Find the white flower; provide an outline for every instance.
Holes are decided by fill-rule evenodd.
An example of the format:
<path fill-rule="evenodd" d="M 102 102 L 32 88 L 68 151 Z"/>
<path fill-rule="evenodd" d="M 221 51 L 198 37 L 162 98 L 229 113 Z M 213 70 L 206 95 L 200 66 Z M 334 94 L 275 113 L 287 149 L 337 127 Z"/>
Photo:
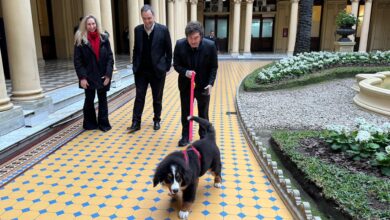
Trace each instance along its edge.
<path fill-rule="evenodd" d="M 386 153 L 390 155 L 390 145 L 389 145 L 385 147 L 385 149 Z"/>
<path fill-rule="evenodd" d="M 359 132 L 358 130 L 358 133 L 355 139 L 355 141 L 359 142 L 360 143 L 364 142 L 368 142 L 372 137 L 370 133 L 369 132 L 364 130 L 360 130 Z"/>
<path fill-rule="evenodd" d="M 361 118 L 356 118 L 355 121 L 358 125 L 366 124 L 366 120 L 365 119 L 360 117 Z"/>
<path fill-rule="evenodd" d="M 326 128 L 327 130 L 336 132 L 338 134 L 343 134 L 343 133 L 347 135 L 348 135 L 350 131 L 348 127 L 340 125 L 328 125 L 330 126 L 326 126 Z"/>
<path fill-rule="evenodd" d="M 389 133 L 390 131 L 390 123 L 389 122 L 385 122 L 387 123 L 382 124 L 381 128 L 385 131 L 383 132 Z"/>

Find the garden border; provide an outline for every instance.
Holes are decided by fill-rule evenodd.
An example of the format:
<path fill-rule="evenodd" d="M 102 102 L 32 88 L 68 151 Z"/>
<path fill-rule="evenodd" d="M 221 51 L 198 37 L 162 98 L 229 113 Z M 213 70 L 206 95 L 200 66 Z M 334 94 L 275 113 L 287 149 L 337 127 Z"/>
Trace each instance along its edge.
<path fill-rule="evenodd" d="M 267 150 L 259 140 L 254 130 L 255 126 L 251 121 L 251 119 L 249 116 L 245 115 L 246 111 L 242 108 L 241 102 L 239 98 L 240 90 L 244 81 L 245 77 L 243 77 L 240 81 L 239 85 L 236 91 L 235 105 L 237 112 L 238 120 L 241 127 L 244 135 L 258 163 L 264 171 L 267 176 L 274 187 L 278 194 L 282 199 L 293 216 L 294 219 L 317 220 L 321 220 L 321 218 L 317 216 L 313 216 L 311 209 L 311 206 L 309 202 L 302 201 L 301 194 L 299 190 L 293 188 L 290 179 L 284 177 L 283 170 L 279 169 L 277 162 L 272 160 L 271 154 L 267 152 Z"/>

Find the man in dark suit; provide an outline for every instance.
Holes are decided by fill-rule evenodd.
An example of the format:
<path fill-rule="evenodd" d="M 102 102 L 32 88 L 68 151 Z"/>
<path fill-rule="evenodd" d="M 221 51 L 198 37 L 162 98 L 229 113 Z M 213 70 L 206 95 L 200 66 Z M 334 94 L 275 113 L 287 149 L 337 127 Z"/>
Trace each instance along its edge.
<path fill-rule="evenodd" d="M 208 39 L 214 42 L 214 43 L 218 52 L 219 48 L 218 50 L 218 45 L 217 38 L 215 36 L 215 32 L 214 31 L 210 31 L 210 32 L 209 36 L 205 37 Z"/>
<path fill-rule="evenodd" d="M 174 68 L 179 74 L 178 86 L 180 91 L 181 108 L 182 136 L 178 144 L 180 146 L 186 146 L 189 142 L 189 123 L 187 119 L 190 113 L 190 99 L 191 75 L 195 72 L 195 86 L 194 95 L 197 100 L 199 117 L 209 120 L 209 114 L 208 114 L 211 90 L 214 84 L 216 77 L 218 66 L 217 50 L 213 42 L 203 37 L 203 26 L 198 22 L 189 22 L 186 27 L 185 32 L 186 37 L 177 41 L 174 51 Z M 205 130 L 200 127 L 199 134 L 201 138 L 205 135 Z"/>
<path fill-rule="evenodd" d="M 132 125 L 128 129 L 133 132 L 141 129 L 141 118 L 144 107 L 146 94 L 149 83 L 152 90 L 154 115 L 153 122 L 154 120 L 154 130 L 159 130 L 160 126 L 162 106 L 162 100 L 166 74 L 170 70 L 172 59 L 172 48 L 170 35 L 166 26 L 159 24 L 154 21 L 154 12 L 150 5 L 144 5 L 141 9 L 141 15 L 143 20 L 143 24 L 137 26 L 134 30 L 135 42 L 134 40 L 133 59 L 133 71 L 135 79 L 136 91 L 136 95 L 133 112 Z"/>

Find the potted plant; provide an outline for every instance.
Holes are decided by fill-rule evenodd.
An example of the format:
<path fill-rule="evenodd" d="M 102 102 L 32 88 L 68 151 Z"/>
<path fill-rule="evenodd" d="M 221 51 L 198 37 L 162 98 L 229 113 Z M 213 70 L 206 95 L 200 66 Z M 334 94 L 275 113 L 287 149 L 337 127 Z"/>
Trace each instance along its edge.
<path fill-rule="evenodd" d="M 357 24 L 358 22 L 357 18 L 351 13 L 348 13 L 344 10 L 339 13 L 336 18 L 336 25 L 338 26 L 338 30 L 337 28 L 336 33 L 342 36 L 338 41 L 341 42 L 348 42 L 352 41 L 348 38 L 348 35 L 350 35 L 354 33 L 356 31 L 351 27 Z"/>

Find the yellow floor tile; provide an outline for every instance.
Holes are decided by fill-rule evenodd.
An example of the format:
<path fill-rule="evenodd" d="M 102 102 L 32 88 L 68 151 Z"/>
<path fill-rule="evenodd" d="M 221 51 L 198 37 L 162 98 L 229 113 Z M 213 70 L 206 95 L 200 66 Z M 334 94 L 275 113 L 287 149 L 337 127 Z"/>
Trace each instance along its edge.
<path fill-rule="evenodd" d="M 35 219 L 109 219 L 110 217 L 144 219 L 150 217 L 154 219 L 177 219 L 181 203 L 180 199 L 172 202 L 166 190 L 159 187 L 153 188 L 152 183 L 154 170 L 163 157 L 174 150 L 181 150 L 176 146 L 180 136 L 180 104 L 176 73 L 172 73 L 167 76 L 164 93 L 162 123 L 162 129 L 156 132 L 152 129 L 153 113 L 151 93 L 148 89 L 142 121 L 142 129 L 134 134 L 127 134 L 126 127 L 130 125 L 134 99 L 110 114 L 110 121 L 113 126 L 111 131 L 104 133 L 98 130 L 84 132 L 79 135 L 5 186 L 0 191 L 0 219 L 10 219 L 14 218 Z M 213 177 L 207 173 L 201 178 L 197 192 L 197 196 L 190 219 L 255 219 L 257 214 L 274 219 L 277 215 L 287 220 L 292 218 L 259 166 L 251 152 L 240 128 L 236 115 L 227 115 L 226 112 L 236 112 L 234 101 L 237 86 L 241 78 L 266 62 L 229 62 L 219 62 L 218 77 L 212 92 L 210 104 L 210 119 L 217 131 L 217 143 L 220 148 L 223 160 L 223 189 L 213 188 Z M 199 125 L 195 124 L 195 134 Z"/>

